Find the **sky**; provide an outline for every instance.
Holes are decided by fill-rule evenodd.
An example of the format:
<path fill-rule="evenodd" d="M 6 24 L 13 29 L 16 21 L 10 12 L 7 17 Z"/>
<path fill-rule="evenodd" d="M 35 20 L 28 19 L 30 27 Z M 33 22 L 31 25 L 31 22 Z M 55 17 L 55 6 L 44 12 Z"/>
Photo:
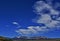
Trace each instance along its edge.
<path fill-rule="evenodd" d="M 60 27 L 59 29 L 60 25 L 59 27 L 60 23 L 60 16 L 59 18 L 60 12 L 59 13 L 60 10 L 60 5 L 59 7 L 60 1 L 58 0 L 54 0 L 56 1 L 50 0 L 52 1 L 46 0 L 0 0 L 0 36 L 12 37 L 21 36 L 44 36 L 54 38 L 60 38 Z"/>

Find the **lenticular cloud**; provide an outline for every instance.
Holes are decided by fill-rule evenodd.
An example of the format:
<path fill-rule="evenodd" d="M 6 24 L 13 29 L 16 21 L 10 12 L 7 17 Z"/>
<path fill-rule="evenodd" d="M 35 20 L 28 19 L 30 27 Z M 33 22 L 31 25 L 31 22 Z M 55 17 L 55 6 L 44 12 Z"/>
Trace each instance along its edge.
<path fill-rule="evenodd" d="M 27 29 L 21 29 L 17 30 L 17 32 L 25 35 L 30 34 L 34 34 L 42 32 L 46 32 L 51 30 L 56 29 L 60 27 L 60 18 L 59 14 L 60 16 L 60 12 L 54 9 L 52 5 L 48 5 L 50 4 L 43 2 L 45 1 L 38 1 L 34 4 L 33 8 L 34 6 L 33 10 L 34 8 L 35 13 L 39 15 L 40 16 L 36 18 L 38 19 L 35 18 L 34 21 L 35 23 L 40 24 L 44 24 L 44 26 L 35 26 L 31 25 L 33 26 L 28 26 Z M 15 22 L 14 24 L 16 24 Z M 51 2 L 50 1 L 50 3 L 51 3 Z"/>

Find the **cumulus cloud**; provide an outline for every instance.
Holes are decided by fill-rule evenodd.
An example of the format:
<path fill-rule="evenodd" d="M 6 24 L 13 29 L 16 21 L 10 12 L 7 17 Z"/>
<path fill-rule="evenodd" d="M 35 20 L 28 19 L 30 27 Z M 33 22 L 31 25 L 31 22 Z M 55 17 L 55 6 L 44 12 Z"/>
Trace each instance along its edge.
<path fill-rule="evenodd" d="M 52 8 L 52 7 L 47 4 L 43 1 L 37 1 L 35 5 L 34 4 L 34 8 L 37 13 L 35 13 L 40 15 L 44 12 L 40 12 L 44 9 L 47 9 L 48 7 L 48 10 Z"/>
<path fill-rule="evenodd" d="M 50 14 L 53 15 L 59 15 L 59 12 L 55 10 L 51 9 L 50 12 L 51 10 Z"/>
<path fill-rule="evenodd" d="M 51 16 L 54 15 L 58 16 L 59 15 L 59 12 L 56 10 L 52 8 L 52 6 L 50 6 L 49 4 L 46 4 L 45 2 L 43 2 L 42 1 L 40 2 L 40 1 L 37 1 L 37 3 L 35 4 L 35 10 L 36 10 L 36 12 L 39 12 L 37 14 L 40 14 L 40 17 L 38 17 L 38 19 L 36 19 L 36 23 L 38 23 L 41 24 L 42 23 L 45 24 L 46 27 L 49 27 L 49 28 L 56 27 L 56 26 L 60 21 L 53 20 Z M 47 9 L 49 9 L 50 12 L 47 15 L 46 13 L 43 13 L 44 12 L 40 13 L 42 11 L 42 9 L 48 8 Z M 43 5 L 42 3 L 44 3 Z M 42 7 L 40 8 L 40 7 Z M 40 3 L 41 3 L 41 4 Z M 42 6 L 41 6 L 42 5 Z M 39 8 L 39 9 L 38 8 Z"/>
<path fill-rule="evenodd" d="M 53 19 L 50 23 L 46 24 L 45 25 L 50 28 L 54 28 L 58 25 L 59 21 L 55 21 Z"/>
<path fill-rule="evenodd" d="M 41 15 L 37 20 L 36 19 L 37 23 L 41 23 L 45 24 L 50 23 L 51 19 L 51 17 L 47 14 L 43 14 L 45 15 Z"/>
<path fill-rule="evenodd" d="M 41 23 L 45 25 L 46 26 L 35 26 L 31 25 L 33 26 L 28 26 L 27 29 L 20 29 L 15 32 L 17 32 L 21 34 L 26 34 L 26 35 L 30 34 L 34 34 L 42 32 L 47 32 L 54 28 L 56 28 L 60 27 L 59 25 L 60 23 L 60 17 L 56 18 L 56 20 L 53 20 L 51 16 L 53 16 L 54 19 L 56 17 L 54 15 L 58 16 L 59 15 L 59 11 L 58 11 L 54 9 L 53 8 L 52 6 L 48 4 L 43 1 L 37 1 L 34 5 L 34 11 L 39 15 L 41 16 L 37 17 L 37 20 L 36 17 L 34 21 L 38 24 L 42 24 Z M 47 13 L 41 10 L 45 10 L 45 9 L 49 10 L 49 13 Z M 13 24 L 17 24 L 19 23 L 13 22 Z M 49 1 L 50 0 L 48 0 L 48 1 Z M 51 1 L 50 2 L 51 4 Z"/>
<path fill-rule="evenodd" d="M 45 12 L 42 10 L 46 9 L 44 10 L 49 10 L 49 13 L 48 14 L 54 15 L 58 15 L 60 13 L 56 10 L 54 10 L 52 6 L 48 4 L 43 1 L 37 1 L 35 5 L 34 4 L 34 8 L 37 13 L 38 14 L 42 15 L 40 14 L 47 14 L 42 12 Z"/>

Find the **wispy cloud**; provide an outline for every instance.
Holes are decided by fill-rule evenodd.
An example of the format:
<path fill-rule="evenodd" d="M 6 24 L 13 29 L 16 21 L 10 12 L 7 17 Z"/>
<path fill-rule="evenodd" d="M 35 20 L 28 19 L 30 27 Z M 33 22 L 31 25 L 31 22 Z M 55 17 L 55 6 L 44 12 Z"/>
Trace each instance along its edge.
<path fill-rule="evenodd" d="M 30 34 L 31 31 L 27 29 L 20 29 L 15 32 L 17 32 L 23 34 Z"/>
<path fill-rule="evenodd" d="M 29 29 L 20 29 L 15 32 L 25 35 L 28 34 L 26 35 L 36 33 L 36 30 L 33 29 L 33 26 L 28 26 L 30 27 L 26 27 Z"/>
<path fill-rule="evenodd" d="M 14 22 L 11 23 L 18 26 L 16 27 L 19 28 L 21 27 L 19 23 L 14 21 Z"/>
<path fill-rule="evenodd" d="M 29 29 L 20 29 L 15 32 L 25 35 L 28 34 L 26 35 L 31 34 L 35 34 L 41 32 L 45 32 L 49 30 L 50 29 L 47 29 L 44 25 L 43 27 L 37 26 L 31 26 L 27 27 Z"/>
<path fill-rule="evenodd" d="M 19 25 L 17 22 L 11 22 L 14 24 Z"/>

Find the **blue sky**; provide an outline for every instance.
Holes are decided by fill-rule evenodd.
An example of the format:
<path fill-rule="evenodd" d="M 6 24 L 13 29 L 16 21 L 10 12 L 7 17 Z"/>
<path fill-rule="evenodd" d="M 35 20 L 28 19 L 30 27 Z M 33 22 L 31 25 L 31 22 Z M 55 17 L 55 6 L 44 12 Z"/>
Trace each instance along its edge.
<path fill-rule="evenodd" d="M 32 24 L 31 19 L 32 18 L 34 18 L 35 14 L 31 14 L 33 13 L 32 6 L 35 1 L 36 0 L 31 1 L 33 0 L 0 0 L 0 35 L 5 36 L 11 37 L 12 36 L 16 36 L 16 34 L 15 30 L 17 29 L 15 25 L 12 24 L 12 22 L 16 21 L 17 22 L 24 28 L 27 26 Z M 7 24 L 8 27 L 6 27 Z M 34 25 L 34 24 L 33 23 L 33 25 Z"/>
<path fill-rule="evenodd" d="M 37 15 L 34 11 L 33 13 L 33 5 L 34 5 L 36 1 L 39 1 L 37 0 L 0 0 L 0 36 L 14 37 L 19 35 L 16 31 L 16 30 L 23 29 L 27 29 L 27 27 L 32 26 L 40 26 L 40 24 L 33 22 L 32 19 L 36 19 L 34 18 L 39 17 L 38 14 Z M 53 31 L 49 31 L 45 33 L 45 31 L 42 35 L 40 32 L 37 34 L 31 34 L 34 36 L 42 36 L 40 35 L 44 36 L 51 37 L 56 37 L 54 38 L 58 37 L 56 38 L 60 37 L 60 30 L 55 30 Z M 14 24 L 15 21 L 17 24 Z M 17 27 L 20 26 L 19 28 Z M 60 0 L 58 0 L 58 1 L 59 1 Z M 29 35 L 28 34 L 28 36 L 29 36 Z"/>

